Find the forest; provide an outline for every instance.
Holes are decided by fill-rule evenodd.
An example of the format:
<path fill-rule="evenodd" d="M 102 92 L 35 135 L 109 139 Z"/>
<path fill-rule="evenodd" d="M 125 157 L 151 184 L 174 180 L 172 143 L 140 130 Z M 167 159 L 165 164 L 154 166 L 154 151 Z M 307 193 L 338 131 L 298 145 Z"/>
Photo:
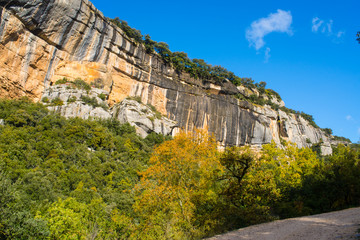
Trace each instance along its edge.
<path fill-rule="evenodd" d="M 0 100 L 0 239 L 198 239 L 253 224 L 279 219 L 331 211 L 360 205 L 360 149 L 358 144 L 336 146 L 331 156 L 324 157 L 309 148 L 299 149 L 291 143 L 283 142 L 283 149 L 278 148 L 274 143 L 264 145 L 260 151 L 255 151 L 248 146 L 227 148 L 223 151 L 219 151 L 213 136 L 200 129 L 193 133 L 182 132 L 173 138 L 152 133 L 143 139 L 136 135 L 135 129 L 128 124 L 122 125 L 117 120 L 107 120 L 71 118 L 67 119 L 47 110 L 43 105 L 25 98 L 18 100 Z"/>

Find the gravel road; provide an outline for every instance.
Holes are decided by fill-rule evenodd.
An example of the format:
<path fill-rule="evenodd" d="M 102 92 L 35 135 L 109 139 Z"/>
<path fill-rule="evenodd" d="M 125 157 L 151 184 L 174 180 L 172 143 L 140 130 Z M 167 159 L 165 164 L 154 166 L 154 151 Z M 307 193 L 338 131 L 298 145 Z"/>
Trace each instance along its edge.
<path fill-rule="evenodd" d="M 207 240 L 233 240 L 244 239 L 248 240 L 252 239 L 261 240 L 321 240 L 360 239 L 360 234 L 357 232 L 360 227 L 360 208 L 352 208 L 350 209 L 333 212 L 310 216 L 280 220 L 268 223 L 261 224 L 248 227 L 210 238 Z"/>

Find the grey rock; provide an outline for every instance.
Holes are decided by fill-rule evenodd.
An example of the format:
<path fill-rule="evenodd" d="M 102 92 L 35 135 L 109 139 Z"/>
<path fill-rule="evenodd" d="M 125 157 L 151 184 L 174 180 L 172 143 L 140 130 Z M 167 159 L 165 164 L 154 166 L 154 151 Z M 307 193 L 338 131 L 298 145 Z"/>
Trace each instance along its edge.
<path fill-rule="evenodd" d="M 177 125 L 177 123 L 163 116 L 158 113 L 152 111 L 150 107 L 134 100 L 125 99 L 120 103 L 115 105 L 112 109 L 113 117 L 117 119 L 122 123 L 130 122 L 130 125 L 135 126 L 137 133 L 142 137 L 146 137 L 149 133 L 153 132 L 165 135 L 171 135 L 173 130 Z"/>
<path fill-rule="evenodd" d="M 79 117 L 84 119 L 93 118 L 97 118 L 106 119 L 111 118 L 111 114 L 107 110 L 100 107 L 94 107 L 82 101 L 81 98 L 85 96 L 89 98 L 95 98 L 98 104 L 108 108 L 108 105 L 106 101 L 99 98 L 100 94 L 108 95 L 109 93 L 101 89 L 93 88 L 89 91 L 84 90 L 75 88 L 69 85 L 61 84 L 63 85 L 57 85 L 47 88 L 42 97 L 42 101 L 47 98 L 48 104 L 48 109 L 56 112 L 67 118 L 74 117 Z M 59 106 L 51 106 L 51 102 L 57 98 L 63 101 L 63 105 Z"/>

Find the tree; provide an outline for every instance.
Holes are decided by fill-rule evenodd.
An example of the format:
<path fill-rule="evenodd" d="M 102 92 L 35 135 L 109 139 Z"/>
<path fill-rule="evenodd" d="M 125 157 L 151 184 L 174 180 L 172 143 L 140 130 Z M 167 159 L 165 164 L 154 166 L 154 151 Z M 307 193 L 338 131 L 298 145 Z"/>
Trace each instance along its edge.
<path fill-rule="evenodd" d="M 165 62 L 170 63 L 171 63 L 172 52 L 169 49 L 169 45 L 167 43 L 163 42 L 159 42 L 155 44 L 155 51 L 160 54 L 160 55 Z"/>
<path fill-rule="evenodd" d="M 145 35 L 145 39 L 144 41 L 146 52 L 150 54 L 154 52 L 154 47 L 155 49 L 156 42 L 151 39 L 150 35 L 146 34 L 148 35 Z"/>
<path fill-rule="evenodd" d="M 360 31 L 358 31 L 356 37 L 357 35 L 357 40 L 359 43 L 360 45 Z"/>
<path fill-rule="evenodd" d="M 217 222 L 211 215 L 215 208 L 217 198 L 218 186 L 216 180 L 223 170 L 219 162 L 215 139 L 209 136 L 206 130 L 196 130 L 195 134 L 182 132 L 172 140 L 165 142 L 156 148 L 149 161 L 150 166 L 146 171 L 142 172 L 142 179 L 135 189 L 137 193 L 136 201 L 134 207 L 135 211 L 141 216 L 142 221 L 139 230 L 140 238 L 144 237 L 158 239 L 191 239 L 201 237 L 206 230 L 210 229 Z"/>
<path fill-rule="evenodd" d="M 332 135 L 333 132 L 332 129 L 328 128 L 323 128 L 322 130 L 326 133 L 324 134 L 331 135 Z"/>

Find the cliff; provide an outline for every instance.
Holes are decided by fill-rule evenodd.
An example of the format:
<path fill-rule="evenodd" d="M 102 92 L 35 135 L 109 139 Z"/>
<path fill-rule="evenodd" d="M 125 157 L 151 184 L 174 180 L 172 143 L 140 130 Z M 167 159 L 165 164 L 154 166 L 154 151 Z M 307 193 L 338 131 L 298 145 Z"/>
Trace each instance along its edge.
<path fill-rule="evenodd" d="M 14 1 L 0 0 L 0 96 L 14 98 L 26 95 L 38 102 L 57 80 L 65 77 L 69 79 L 82 78 L 92 85 L 96 85 L 108 93 L 107 103 L 111 106 L 120 102 L 129 96 L 140 96 L 143 103 L 155 106 L 156 110 L 171 120 L 176 121 L 178 126 L 190 131 L 196 128 L 206 128 L 213 133 L 220 145 L 242 145 L 246 144 L 257 145 L 268 143 L 273 140 L 279 145 L 282 139 L 291 141 L 302 147 L 323 141 L 323 153 L 331 154 L 330 139 L 321 129 L 315 128 L 301 117 L 272 109 L 268 106 L 259 106 L 234 98 L 233 95 L 244 92 L 244 88 L 238 88 L 228 81 L 219 85 L 199 79 L 192 79 L 188 74 L 176 72 L 170 65 L 165 63 L 157 54 L 147 54 L 144 47 L 130 39 L 119 28 L 108 22 L 101 12 L 94 7 L 88 0 L 65 1 L 61 0 L 18 0 Z"/>

